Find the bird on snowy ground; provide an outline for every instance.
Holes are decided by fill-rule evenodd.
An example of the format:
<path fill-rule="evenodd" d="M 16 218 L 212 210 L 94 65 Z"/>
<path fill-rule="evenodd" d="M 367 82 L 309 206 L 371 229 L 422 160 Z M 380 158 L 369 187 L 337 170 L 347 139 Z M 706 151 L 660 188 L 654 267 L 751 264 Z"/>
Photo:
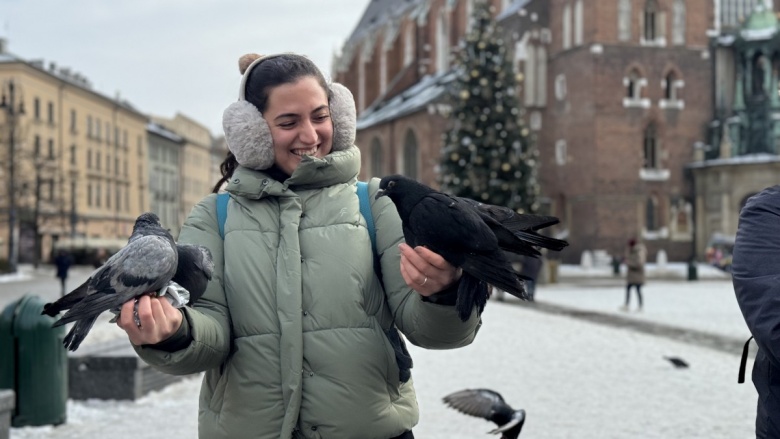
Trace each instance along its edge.
<path fill-rule="evenodd" d="M 53 326 L 60 326 L 68 323 L 75 322 L 63 341 L 64 346 L 74 352 L 84 339 L 93 325 L 98 315 L 105 311 L 121 307 L 125 302 L 151 291 L 156 291 L 167 285 L 176 273 L 178 262 L 178 252 L 171 234 L 161 226 L 159 219 L 154 213 L 144 213 L 136 219 L 128 244 L 110 258 L 90 276 L 86 282 L 56 302 L 45 305 L 42 314 L 54 316 L 62 309 L 69 309 Z"/>
<path fill-rule="evenodd" d="M 463 198 L 446 195 L 407 177 L 392 174 L 381 180 L 376 198 L 387 196 L 394 202 L 400 216 L 405 240 L 411 246 L 424 246 L 439 254 L 451 264 L 464 270 L 459 284 L 456 303 L 456 308 L 461 319 L 466 321 L 476 305 L 478 312 L 483 310 L 489 296 L 489 284 L 525 300 L 527 299 L 523 283 L 502 251 L 502 247 L 524 254 L 538 254 L 533 245 L 522 242 L 523 238 L 511 231 L 516 230 L 545 239 L 533 241 L 547 244 L 546 238 L 534 232 L 549 223 L 549 219 L 519 226 L 507 219 L 508 227 L 500 221 L 511 217 L 505 212 L 501 212 L 497 206 L 485 205 Z M 492 229 L 500 230 L 501 241 Z"/>
<path fill-rule="evenodd" d="M 673 357 L 665 356 L 664 358 L 667 360 L 677 368 L 688 368 L 689 364 L 682 359 L 678 357 Z"/>
<path fill-rule="evenodd" d="M 501 439 L 516 439 L 519 435 L 526 419 L 526 414 L 524 409 L 515 410 L 507 404 L 499 393 L 488 389 L 465 389 L 446 396 L 442 399 L 447 405 L 462 413 L 481 418 L 494 422 L 498 427 L 488 432 L 490 434 L 502 434 Z"/>

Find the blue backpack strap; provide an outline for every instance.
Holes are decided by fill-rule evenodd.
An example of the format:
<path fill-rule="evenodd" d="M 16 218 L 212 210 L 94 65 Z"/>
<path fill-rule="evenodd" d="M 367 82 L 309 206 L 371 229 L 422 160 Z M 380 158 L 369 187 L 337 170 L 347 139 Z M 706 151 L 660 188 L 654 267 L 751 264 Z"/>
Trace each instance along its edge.
<path fill-rule="evenodd" d="M 366 221 L 371 241 L 372 249 L 375 258 L 377 254 L 376 243 L 376 235 L 370 203 L 368 189 L 368 183 L 360 181 L 357 184 L 357 194 L 359 198 L 360 212 Z"/>
<path fill-rule="evenodd" d="M 226 220 L 227 212 L 227 206 L 229 199 L 229 194 L 226 192 L 217 194 L 217 207 L 216 211 L 218 224 L 219 228 L 219 233 L 223 241 L 225 236 L 224 232 L 224 228 Z"/>

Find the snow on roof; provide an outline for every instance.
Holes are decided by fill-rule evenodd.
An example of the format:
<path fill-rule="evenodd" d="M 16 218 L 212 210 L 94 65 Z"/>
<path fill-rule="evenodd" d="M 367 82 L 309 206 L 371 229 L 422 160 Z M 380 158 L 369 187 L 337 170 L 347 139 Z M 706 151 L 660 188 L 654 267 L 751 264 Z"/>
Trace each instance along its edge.
<path fill-rule="evenodd" d="M 702 168 L 714 166 L 735 165 L 751 164 L 770 163 L 780 162 L 780 156 L 774 154 L 762 153 L 752 154 L 726 158 L 713 159 L 691 163 L 688 166 L 692 168 Z"/>
<path fill-rule="evenodd" d="M 429 103 L 434 101 L 445 93 L 447 85 L 451 82 L 454 77 L 454 73 L 449 72 L 432 76 L 425 76 L 416 84 L 408 88 L 402 93 L 379 106 L 375 108 L 370 108 L 360 116 L 357 122 L 357 130 L 365 129 L 386 121 L 396 119 L 419 110 Z"/>
<path fill-rule="evenodd" d="M 182 137 L 160 125 L 156 123 L 148 123 L 146 127 L 147 131 L 166 138 L 175 142 L 180 143 L 184 141 Z"/>

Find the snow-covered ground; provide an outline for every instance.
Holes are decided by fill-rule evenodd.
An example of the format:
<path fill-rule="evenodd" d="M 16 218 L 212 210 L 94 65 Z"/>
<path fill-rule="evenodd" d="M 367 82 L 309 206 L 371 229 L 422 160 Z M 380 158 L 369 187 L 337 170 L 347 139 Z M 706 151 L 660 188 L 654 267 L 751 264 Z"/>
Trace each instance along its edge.
<path fill-rule="evenodd" d="M 417 438 L 471 439 L 484 436 L 493 426 L 489 422 L 463 415 L 445 406 L 441 400 L 446 394 L 466 388 L 486 387 L 501 392 L 509 404 L 527 411 L 527 421 L 520 438 L 743 438 L 753 436 L 756 396 L 752 383 L 736 384 L 739 356 L 663 338 L 547 313 L 520 306 L 510 296 L 505 303 L 491 301 L 485 311 L 479 335 L 473 345 L 454 351 L 431 351 L 410 347 L 415 363 L 413 372 L 422 419 L 414 431 Z M 574 284 L 540 285 L 537 289 L 537 301 L 665 323 L 739 338 L 748 336 L 728 279 L 693 282 L 650 280 L 645 288 L 645 307 L 643 313 L 618 311 L 624 292 L 620 279 L 606 279 Z M 194 377 L 132 402 L 100 401 L 68 402 L 68 422 L 61 426 L 12 429 L 12 439 L 65 438 L 192 438 L 197 436 L 197 398 L 201 379 Z M 688 369 L 675 369 L 663 356 L 680 356 L 692 366 Z M 88 339 L 115 328 L 98 322 Z"/>

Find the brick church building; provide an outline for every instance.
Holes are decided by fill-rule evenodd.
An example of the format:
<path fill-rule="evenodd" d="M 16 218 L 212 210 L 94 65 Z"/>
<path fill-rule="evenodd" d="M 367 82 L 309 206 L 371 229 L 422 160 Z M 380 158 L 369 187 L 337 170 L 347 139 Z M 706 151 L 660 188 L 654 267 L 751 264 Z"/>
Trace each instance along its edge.
<path fill-rule="evenodd" d="M 553 232 L 572 243 L 561 255 L 566 263 L 577 263 L 585 250 L 621 255 L 628 239 L 638 237 L 647 245 L 651 262 L 661 249 L 671 261 L 685 261 L 694 256 L 702 259 L 708 237 L 723 225 L 704 229 L 711 221 L 697 217 L 704 180 L 695 178 L 702 164 L 720 157 L 711 153 L 717 93 L 715 56 L 722 35 L 743 25 L 760 0 L 490 0 L 516 70 L 525 121 L 530 128 L 540 154 L 539 174 L 544 211 L 562 219 Z M 333 79 L 351 88 L 358 107 L 358 140 L 363 162 L 361 179 L 400 172 L 435 186 L 443 133 L 448 129 L 450 110 L 445 91 L 452 78 L 450 54 L 469 29 L 469 18 L 475 0 L 372 0 L 334 62 Z M 720 232 L 735 233 L 736 223 Z"/>

